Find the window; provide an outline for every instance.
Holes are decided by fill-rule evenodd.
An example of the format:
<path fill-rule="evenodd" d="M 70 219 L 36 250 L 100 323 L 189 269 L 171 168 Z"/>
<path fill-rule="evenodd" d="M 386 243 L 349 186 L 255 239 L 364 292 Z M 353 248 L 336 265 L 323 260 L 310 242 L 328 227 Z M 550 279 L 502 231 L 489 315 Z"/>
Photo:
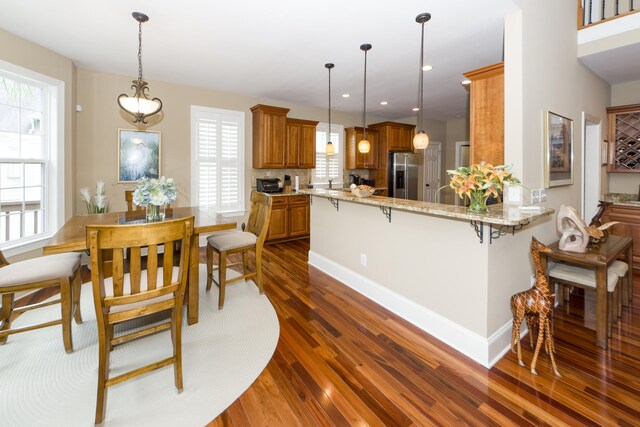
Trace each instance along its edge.
<path fill-rule="evenodd" d="M 313 182 L 316 184 L 328 184 L 330 179 L 334 179 L 333 184 L 341 184 L 343 180 L 344 142 L 344 127 L 340 125 L 332 125 L 331 130 L 331 141 L 335 150 L 333 155 L 326 155 L 326 147 L 328 132 L 328 123 L 318 123 L 316 130 L 316 167 L 313 173 Z"/>
<path fill-rule="evenodd" d="M 62 215 L 62 157 L 63 137 L 62 128 L 63 82 L 0 61 L 0 247 L 10 256 L 38 247 L 28 245 L 46 239 L 58 229 Z"/>
<path fill-rule="evenodd" d="M 244 112 L 225 110 L 196 106 L 192 106 L 191 112 L 192 132 L 192 200 L 199 206 L 206 206 L 220 213 L 243 211 L 245 199 L 244 192 Z"/>

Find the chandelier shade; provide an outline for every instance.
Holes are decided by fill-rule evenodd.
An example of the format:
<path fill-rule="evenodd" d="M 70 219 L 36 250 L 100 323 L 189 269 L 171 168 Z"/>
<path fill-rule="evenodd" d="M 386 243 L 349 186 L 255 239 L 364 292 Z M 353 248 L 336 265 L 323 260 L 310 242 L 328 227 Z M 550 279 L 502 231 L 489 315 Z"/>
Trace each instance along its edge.
<path fill-rule="evenodd" d="M 149 90 L 147 82 L 143 80 L 142 71 L 142 23 L 149 21 L 148 15 L 138 12 L 133 12 L 132 16 L 139 24 L 138 39 L 139 43 L 138 48 L 138 79 L 133 81 L 131 87 L 134 91 L 133 95 L 122 94 L 118 96 L 117 101 L 120 108 L 133 116 L 132 123 L 147 123 L 146 118 L 160 112 L 162 108 L 162 101 L 158 98 L 149 98 L 148 93 Z"/>
<path fill-rule="evenodd" d="M 424 74 L 424 24 L 431 19 L 431 13 L 421 13 L 416 18 L 416 22 L 421 25 L 421 46 L 420 57 L 419 80 L 419 96 L 418 123 L 416 135 L 414 136 L 413 143 L 415 149 L 427 149 L 429 142 L 429 138 L 425 130 L 424 121 L 424 108 L 423 104 L 424 94 L 424 84 L 423 86 Z"/>

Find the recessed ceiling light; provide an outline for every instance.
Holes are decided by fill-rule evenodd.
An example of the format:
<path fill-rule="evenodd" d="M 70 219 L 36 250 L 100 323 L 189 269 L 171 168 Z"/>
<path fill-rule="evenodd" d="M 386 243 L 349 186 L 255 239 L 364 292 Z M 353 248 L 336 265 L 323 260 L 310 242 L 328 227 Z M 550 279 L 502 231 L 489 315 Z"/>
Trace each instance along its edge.
<path fill-rule="evenodd" d="M 419 108 L 416 107 L 411 110 L 413 111 L 419 111 Z"/>
<path fill-rule="evenodd" d="M 427 71 L 432 70 L 433 67 L 430 65 L 424 65 L 422 68 L 423 71 Z"/>
<path fill-rule="evenodd" d="M 471 81 L 467 79 L 464 80 L 460 83 L 463 85 L 467 85 L 471 84 Z"/>
<path fill-rule="evenodd" d="M 342 97 L 345 98 L 349 98 L 350 96 L 350 94 L 346 93 L 342 94 Z"/>
<path fill-rule="evenodd" d="M 387 101 L 384 101 L 380 102 L 380 105 L 388 105 L 388 102 Z"/>

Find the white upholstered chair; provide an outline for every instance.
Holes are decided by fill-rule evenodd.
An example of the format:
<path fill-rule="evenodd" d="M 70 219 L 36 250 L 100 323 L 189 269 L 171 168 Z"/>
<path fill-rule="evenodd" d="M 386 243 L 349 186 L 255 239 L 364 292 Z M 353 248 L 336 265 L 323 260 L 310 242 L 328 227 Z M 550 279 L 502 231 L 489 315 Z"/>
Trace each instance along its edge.
<path fill-rule="evenodd" d="M 81 254 L 77 253 L 63 253 L 35 258 L 10 264 L 0 250 L 0 294 L 2 298 L 2 307 L 0 313 L 0 344 L 6 343 L 8 335 L 61 324 L 64 347 L 68 353 L 73 351 L 71 327 L 71 318 L 74 317 L 77 323 L 82 322 L 79 304 L 81 282 L 79 273 Z M 43 323 L 11 329 L 11 323 L 12 315 L 52 305 L 57 303 L 61 304 L 61 318 Z M 36 290 L 56 286 L 60 286 L 60 298 L 54 300 L 31 304 L 18 308 L 14 308 L 14 301 L 15 293 L 19 292 Z"/>

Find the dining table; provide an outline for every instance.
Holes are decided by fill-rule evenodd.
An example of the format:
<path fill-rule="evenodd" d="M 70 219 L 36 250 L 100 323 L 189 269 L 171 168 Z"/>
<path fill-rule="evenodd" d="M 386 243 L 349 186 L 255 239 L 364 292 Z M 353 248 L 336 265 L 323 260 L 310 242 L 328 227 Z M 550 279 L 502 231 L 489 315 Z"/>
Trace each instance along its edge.
<path fill-rule="evenodd" d="M 551 253 L 542 253 L 546 272 L 546 261 L 563 262 L 595 270 L 596 282 L 596 344 L 603 349 L 607 349 L 607 270 L 610 264 L 622 256 L 629 267 L 626 279 L 628 283 L 632 283 L 633 259 L 632 246 L 632 238 L 610 235 L 597 245 L 589 245 L 586 252 L 582 253 L 560 250 L 558 241 L 550 245 Z M 631 297 L 624 286 L 622 290 L 623 301 Z M 555 293 L 553 289 L 550 289 L 551 293 Z"/>
<path fill-rule="evenodd" d="M 175 219 L 194 216 L 194 224 L 189 257 L 187 296 L 187 318 L 189 326 L 198 322 L 199 296 L 199 243 L 200 235 L 218 231 L 236 229 L 237 223 L 233 217 L 229 217 L 218 214 L 213 209 L 204 207 L 178 207 L 166 209 L 165 219 Z M 145 211 L 135 211 L 131 212 L 111 212 L 98 214 L 74 215 L 50 238 L 42 250 L 45 255 L 75 251 L 85 251 L 89 248 L 86 239 L 86 225 L 93 225 L 134 224 L 134 223 L 146 223 Z"/>

